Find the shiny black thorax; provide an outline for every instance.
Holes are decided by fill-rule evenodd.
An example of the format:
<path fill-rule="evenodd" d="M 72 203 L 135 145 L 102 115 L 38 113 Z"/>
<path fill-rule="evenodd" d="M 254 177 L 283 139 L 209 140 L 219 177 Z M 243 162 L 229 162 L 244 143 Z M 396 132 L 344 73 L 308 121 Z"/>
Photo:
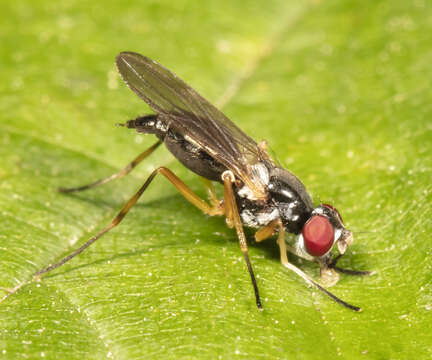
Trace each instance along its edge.
<path fill-rule="evenodd" d="M 245 225 L 258 228 L 266 225 L 277 218 L 281 219 L 286 231 L 296 234 L 300 233 L 305 223 L 310 217 L 313 210 L 313 203 L 304 186 L 297 177 L 285 169 L 267 163 L 266 165 L 269 172 L 269 181 L 267 186 L 268 196 L 266 202 L 256 201 L 237 195 L 237 201 L 242 219 Z"/>
<path fill-rule="evenodd" d="M 280 218 L 285 228 L 288 232 L 296 234 L 300 233 L 303 226 L 311 215 L 313 208 L 313 203 L 304 186 L 298 178 L 290 172 L 271 163 L 263 163 L 268 172 L 268 182 L 267 187 L 268 195 L 265 200 L 257 200 L 244 195 L 243 183 L 235 184 L 235 193 L 240 215 L 245 226 L 257 228 L 262 227 L 274 220 Z M 147 115 L 127 122 L 127 128 L 135 128 L 137 132 L 155 134 L 166 146 L 169 151 L 186 167 L 197 174 L 212 181 L 221 182 L 221 174 L 228 169 L 217 161 L 200 147 L 187 140 L 182 135 L 171 130 L 168 121 L 164 119 L 162 115 Z"/>

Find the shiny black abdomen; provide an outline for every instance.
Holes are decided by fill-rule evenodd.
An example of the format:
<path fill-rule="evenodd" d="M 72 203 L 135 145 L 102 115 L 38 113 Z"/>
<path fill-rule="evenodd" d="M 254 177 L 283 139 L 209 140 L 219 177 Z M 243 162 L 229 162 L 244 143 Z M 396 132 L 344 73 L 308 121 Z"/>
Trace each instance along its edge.
<path fill-rule="evenodd" d="M 135 128 L 137 132 L 144 133 L 155 134 L 166 146 L 169 151 L 186 167 L 195 173 L 210 180 L 221 182 L 221 174 L 227 169 L 221 164 L 214 160 L 214 158 L 197 146 L 188 141 L 180 134 L 173 131 L 169 128 L 169 122 L 159 115 L 146 115 L 148 116 L 138 117 L 136 120 L 132 120 L 127 123 L 129 128 Z"/>
<path fill-rule="evenodd" d="M 164 139 L 164 143 L 169 151 L 186 167 L 195 173 L 210 180 L 221 182 L 221 174 L 228 169 L 214 160 L 215 159 L 198 147 L 184 139 L 181 135 L 175 133 L 168 130 Z"/>

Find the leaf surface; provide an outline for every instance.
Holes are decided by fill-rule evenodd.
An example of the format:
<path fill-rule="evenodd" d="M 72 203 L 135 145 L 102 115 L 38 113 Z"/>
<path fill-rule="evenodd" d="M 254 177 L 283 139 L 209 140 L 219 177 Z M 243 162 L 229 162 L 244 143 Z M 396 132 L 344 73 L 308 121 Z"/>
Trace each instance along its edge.
<path fill-rule="evenodd" d="M 431 313 L 432 307 L 431 242 L 432 160 L 431 46 L 432 15 L 430 3 L 422 0 L 365 2 L 351 1 L 309 2 L 259 1 L 175 2 L 106 1 L 102 4 L 73 1 L 58 2 L 17 0 L 0 6 L 6 21 L 0 22 L 2 81 L 0 85 L 0 287 L 3 295 L 13 292 L 0 306 L 0 356 L 6 359 L 43 358 L 93 359 L 192 358 L 314 359 L 319 358 L 425 359 L 432 357 Z M 172 70 L 225 112 L 237 125 L 256 140 L 266 139 L 282 164 L 300 177 L 316 201 L 335 204 L 356 238 L 340 265 L 350 268 L 376 270 L 375 276 L 360 278 L 343 276 L 332 292 L 364 309 L 360 314 L 342 308 L 282 269 L 274 241 L 257 244 L 251 240 L 250 253 L 266 310 L 257 312 L 250 281 L 233 231 L 226 227 L 222 218 L 207 218 L 183 199 L 163 178 L 155 181 L 124 222 L 68 264 L 34 282 L 31 274 L 64 256 L 106 225 L 156 166 L 167 165 L 196 192 L 205 197 L 200 180 L 177 162 L 162 148 L 129 176 L 91 191 L 70 195 L 56 193 L 57 186 L 79 186 L 117 171 L 155 140 L 112 125 L 148 112 L 148 107 L 122 84 L 112 64 L 117 52 L 130 50 L 145 54 Z M 290 259 L 313 277 L 319 277 L 316 266 Z"/>

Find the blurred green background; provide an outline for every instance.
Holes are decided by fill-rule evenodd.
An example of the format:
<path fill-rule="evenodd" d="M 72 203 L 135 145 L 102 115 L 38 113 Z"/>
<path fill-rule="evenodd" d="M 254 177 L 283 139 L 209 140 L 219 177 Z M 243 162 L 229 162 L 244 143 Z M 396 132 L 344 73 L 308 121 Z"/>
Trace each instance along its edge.
<path fill-rule="evenodd" d="M 432 357 L 431 213 L 432 187 L 432 104 L 431 100 L 432 58 L 432 8 L 428 0 L 362 1 L 187 1 L 12 1 L 0 3 L 0 297 L 15 287 L 17 291 L 0 304 L 0 359 L 94 359 L 188 359 L 321 359 L 428 359 Z M 283 164 L 301 178 L 316 200 L 336 204 L 356 239 L 341 264 L 348 268 L 376 270 L 378 275 L 366 278 L 343 277 L 331 291 L 364 309 L 363 313 L 353 313 L 313 290 L 280 266 L 275 242 L 251 243 L 250 252 L 266 310 L 257 312 L 249 279 L 234 232 L 226 227 L 222 218 L 206 218 L 162 179 L 153 183 L 147 193 L 122 224 L 73 261 L 37 282 L 31 282 L 33 272 L 60 258 L 104 226 L 156 166 L 167 165 L 198 193 L 205 195 L 198 177 L 181 166 L 164 148 L 157 151 L 129 177 L 85 193 L 66 195 L 55 192 L 58 186 L 77 186 L 117 171 L 155 140 L 113 125 L 150 111 L 121 81 L 114 68 L 114 56 L 122 50 L 136 51 L 155 59 L 179 75 L 212 102 L 220 106 L 231 119 L 256 140 L 266 139 Z M 318 267 L 290 259 L 313 277 L 318 277 Z"/>

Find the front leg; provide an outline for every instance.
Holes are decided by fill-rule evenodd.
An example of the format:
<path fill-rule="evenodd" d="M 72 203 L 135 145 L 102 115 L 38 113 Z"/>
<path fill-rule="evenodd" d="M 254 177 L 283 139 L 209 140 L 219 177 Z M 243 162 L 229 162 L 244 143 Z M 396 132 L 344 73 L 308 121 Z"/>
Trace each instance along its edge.
<path fill-rule="evenodd" d="M 309 284 L 314 286 L 318 289 L 323 292 L 335 301 L 345 307 L 355 311 L 361 311 L 361 308 L 350 304 L 344 301 L 326 289 L 316 282 L 299 268 L 289 262 L 287 256 L 287 250 L 285 240 L 285 233 L 282 222 L 279 219 L 279 230 L 278 243 L 280 250 L 280 257 L 282 265 L 286 268 L 292 271 L 298 275 L 302 278 Z"/>
<path fill-rule="evenodd" d="M 350 275 L 361 276 L 373 275 L 376 272 L 372 271 L 362 271 L 349 269 L 341 268 L 337 266 L 336 265 L 339 260 L 342 256 L 342 254 L 338 254 L 335 258 L 330 260 L 327 264 L 327 268 L 329 269 L 333 269 L 338 272 L 341 273 Z"/>

